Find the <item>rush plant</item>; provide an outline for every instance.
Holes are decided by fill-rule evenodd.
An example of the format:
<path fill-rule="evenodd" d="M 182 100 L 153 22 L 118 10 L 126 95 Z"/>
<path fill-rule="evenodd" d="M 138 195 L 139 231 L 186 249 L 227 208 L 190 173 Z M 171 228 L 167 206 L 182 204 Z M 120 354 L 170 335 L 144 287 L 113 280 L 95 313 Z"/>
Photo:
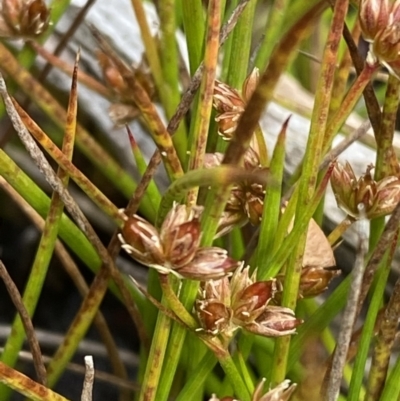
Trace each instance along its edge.
<path fill-rule="evenodd" d="M 120 401 L 231 401 L 346 400 L 386 401 L 400 399 L 400 363 L 394 354 L 400 315 L 400 279 L 390 286 L 389 273 L 394 265 L 400 221 L 400 171 L 395 144 L 396 115 L 400 97 L 400 0 L 278 0 L 271 2 L 252 0 L 161 0 L 150 2 L 159 16 L 158 34 L 152 36 L 143 0 L 131 0 L 145 50 L 140 65 L 134 66 L 112 46 L 119 37 L 107 38 L 99 25 L 90 27 L 101 78 L 79 71 L 80 51 L 73 66 L 44 45 L 67 8 L 69 1 L 0 0 L 0 92 L 4 105 L 0 111 L 5 121 L 10 120 L 25 158 L 34 162 L 52 189 L 50 197 L 17 164 L 5 142 L 18 143 L 7 134 L 0 150 L 0 187 L 8 196 L 2 201 L 20 206 L 42 233 L 25 287 L 18 289 L 9 273 L 14 269 L 0 262 L 0 275 L 17 312 L 0 352 L 0 400 L 7 401 L 16 391 L 33 400 L 67 400 L 56 387 L 91 325 L 96 326 L 112 367 L 112 385 L 120 386 Z M 57 257 L 82 295 L 81 304 L 53 355 L 44 355 L 32 322 L 53 255 Z M 77 117 L 79 87 L 86 86 L 110 101 L 109 115 L 115 124 L 125 126 L 139 180 L 135 179 Z M 313 108 L 305 112 L 310 122 L 304 142 L 299 134 L 297 147 L 304 150 L 295 172 L 285 171 L 285 158 L 291 158 L 287 144 L 293 121 L 290 114 L 295 105 L 289 90 L 283 99 L 276 96 L 277 81 L 291 76 L 313 91 Z M 99 309 L 108 291 L 115 296 L 136 327 L 140 345 L 134 377 L 129 376 L 108 322 Z M 43 74 L 38 80 L 34 61 L 37 53 L 53 67 L 67 73 L 72 82 L 67 105 L 50 91 Z M 361 141 L 372 126 L 376 160 L 365 160 L 365 174 L 356 173 L 351 160 L 337 161 L 343 151 L 356 141 Z M 330 183 L 344 220 L 326 235 L 321 228 L 325 196 Z M 332 249 L 343 246 L 343 235 L 353 225 L 355 265 L 344 270 L 337 263 Z M 287 107 L 272 147 L 271 130 L 263 124 L 266 109 L 275 101 Z M 146 159 L 137 134 L 128 127 L 134 119 L 140 122 L 144 135 L 151 137 L 156 149 L 151 158 Z M 36 375 L 30 379 L 17 365 L 26 338 Z M 95 224 L 98 216 L 107 216 L 114 230 L 106 247 L 101 240 Z M 96 210 L 89 218 L 71 193 L 71 179 Z M 87 358 L 82 401 L 92 400 L 93 362 Z M 146 267 L 145 282 L 120 269 L 119 253 L 130 265 Z M 346 122 L 352 112 L 368 117 L 358 129 L 349 129 Z M 72 160 L 75 149 L 94 166 L 88 172 Z M 306 62 L 303 51 L 318 35 L 319 45 L 311 48 L 317 61 Z M 32 104 L 46 116 L 37 121 L 27 107 Z M 124 198 L 123 206 L 112 200 L 110 188 Z M 334 148 L 332 143 L 341 130 L 348 136 Z M 167 186 L 154 174 L 162 164 Z M 92 273 L 88 284 L 82 274 L 87 267 Z M 78 26 L 92 0 L 74 22 Z M 177 33 L 185 38 L 184 46 L 178 46 Z M 106 186 L 99 183 L 98 175 L 109 179 Z M 22 48 L 15 45 L 15 40 L 24 41 Z M 385 93 L 378 80 L 384 78 Z M 62 43 L 74 40 L 66 36 Z"/>

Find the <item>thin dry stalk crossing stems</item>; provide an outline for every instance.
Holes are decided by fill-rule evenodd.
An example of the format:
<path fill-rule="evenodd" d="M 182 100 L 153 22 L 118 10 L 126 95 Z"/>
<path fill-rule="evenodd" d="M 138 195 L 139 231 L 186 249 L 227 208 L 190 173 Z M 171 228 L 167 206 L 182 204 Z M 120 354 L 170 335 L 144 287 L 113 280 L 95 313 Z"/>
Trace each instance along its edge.
<path fill-rule="evenodd" d="M 114 339 L 110 331 L 105 318 L 103 314 L 99 311 L 94 318 L 94 323 L 107 350 L 110 363 L 116 375 L 123 380 L 127 380 L 127 373 L 124 365 L 119 355 L 118 349 Z M 55 253 L 58 257 L 63 267 L 74 283 L 82 297 L 86 296 L 89 290 L 88 286 L 75 262 L 61 241 L 57 239 L 55 246 Z M 0 175 L 0 186 L 20 208 L 34 224 L 40 232 L 44 230 L 44 220 L 4 178 Z"/>
<path fill-rule="evenodd" d="M 0 259 L 0 276 L 4 283 L 13 303 L 17 310 L 25 330 L 27 339 L 32 355 L 34 367 L 40 384 L 46 385 L 47 381 L 46 376 L 46 370 L 42 356 L 40 346 L 36 336 L 32 321 L 26 309 L 21 296 L 14 282 L 8 273 L 8 272 L 2 261 Z"/>
<path fill-rule="evenodd" d="M 355 264 L 352 273 L 352 280 L 346 305 L 344 310 L 338 338 L 331 369 L 326 394 L 326 401 L 336 401 L 339 395 L 342 378 L 350 343 L 355 320 L 357 315 L 357 306 L 361 290 L 365 261 L 365 257 L 368 247 L 368 241 L 367 237 L 368 227 L 367 220 L 363 218 L 358 221 L 358 228 L 359 244 Z M 364 206 L 360 204 L 357 206 L 362 214 Z"/>

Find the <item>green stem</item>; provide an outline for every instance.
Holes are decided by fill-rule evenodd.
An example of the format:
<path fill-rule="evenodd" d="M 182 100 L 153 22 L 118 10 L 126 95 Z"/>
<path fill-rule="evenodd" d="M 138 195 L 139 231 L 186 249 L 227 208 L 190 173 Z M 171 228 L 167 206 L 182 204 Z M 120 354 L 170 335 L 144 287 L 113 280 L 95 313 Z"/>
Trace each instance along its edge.
<path fill-rule="evenodd" d="M 348 397 L 348 401 L 359 401 L 364 378 L 362 374 L 358 374 L 355 372 L 364 372 L 370 349 L 370 345 L 373 340 L 375 329 L 376 320 L 381 307 L 382 297 L 384 293 L 391 265 L 390 260 L 386 254 L 376 275 L 377 279 L 376 282 L 377 284 L 375 288 L 370 301 L 366 318 L 363 323 L 363 328 L 354 364 L 354 372 L 350 384 Z"/>
<path fill-rule="evenodd" d="M 175 0 L 165 0 L 160 2 L 159 11 L 161 32 L 160 49 L 161 62 L 163 70 L 164 84 L 164 91 L 163 102 L 166 112 L 167 118 L 171 118 L 180 101 L 179 78 L 179 58 L 178 47 L 176 41 L 176 19 Z M 181 161 L 185 160 L 187 147 L 187 136 L 185 124 L 180 124 L 173 138 L 173 142 L 176 150 Z"/>
<path fill-rule="evenodd" d="M 259 274 L 263 274 L 262 269 L 268 265 L 268 261 L 273 252 L 275 235 L 277 230 L 281 208 L 281 186 L 283 178 L 285 153 L 286 131 L 289 120 L 287 120 L 284 124 L 278 137 L 275 147 L 270 166 L 270 176 L 274 185 L 267 186 L 266 190 L 264 206 L 260 229 L 260 236 L 257 249 L 257 265 L 259 269 Z"/>
<path fill-rule="evenodd" d="M 173 284 L 170 277 L 164 275 L 160 275 L 161 288 L 162 288 L 164 296 L 170 309 L 182 320 L 182 322 L 192 329 L 194 329 L 199 326 L 196 321 L 192 316 L 187 310 L 179 299 L 175 292 L 173 288 Z"/>
<path fill-rule="evenodd" d="M 377 182 L 387 176 L 398 174 L 399 166 L 393 145 L 393 140 L 397 116 L 397 112 L 399 104 L 400 88 L 399 81 L 397 78 L 390 75 L 388 81 L 380 126 L 379 130 L 376 134 L 377 149 L 375 167 L 374 178 Z M 371 221 L 370 226 L 370 234 L 369 243 L 370 249 L 373 249 L 378 241 L 385 225 L 385 219 L 382 217 Z"/>
<path fill-rule="evenodd" d="M 275 0 L 273 4 L 269 13 L 268 21 L 266 27 L 263 41 L 260 49 L 257 55 L 256 59 L 255 64 L 260 70 L 264 70 L 265 66 L 266 66 L 274 48 L 274 47 L 279 41 L 282 36 L 282 26 L 286 16 L 287 11 L 290 1 L 288 0 Z"/>
<path fill-rule="evenodd" d="M 385 384 L 393 345 L 395 340 L 398 324 L 398 320 L 400 316 L 400 280 L 398 279 L 395 285 L 391 296 L 382 318 L 379 322 L 379 330 L 375 340 L 372 357 L 371 366 L 367 383 L 367 389 L 365 401 L 378 401 L 380 397 Z M 374 293 L 380 290 L 375 301 L 380 306 L 384 293 L 385 287 L 393 261 L 394 253 L 398 243 L 398 231 L 397 236 L 394 240 L 389 253 L 389 257 L 384 259 L 384 266 L 380 269 L 385 270 L 378 278 Z"/>
<path fill-rule="evenodd" d="M 170 334 L 171 322 L 170 318 L 159 312 L 151 346 L 149 355 L 147 361 L 146 370 L 144 375 L 141 389 L 139 397 L 139 401 L 151 401 L 155 400 L 162 371 L 162 368 L 167 347 L 166 346 Z M 166 306 L 167 302 L 163 295 L 162 304 Z"/>
<path fill-rule="evenodd" d="M 248 72 L 248 61 L 250 56 L 253 22 L 254 15 L 257 2 L 256 0 L 250 0 L 243 13 L 233 32 L 231 47 L 230 60 L 229 64 L 230 66 L 226 82 L 231 86 L 240 90 Z"/>
<path fill-rule="evenodd" d="M 302 174 L 299 185 L 299 195 L 296 212 L 295 223 L 300 220 L 303 213 L 308 208 L 315 189 L 321 156 L 324 133 L 326 129 L 329 111 L 329 107 L 334 79 L 335 68 L 338 50 L 345 17 L 347 13 L 348 1 L 342 1 L 335 6 L 331 27 L 324 52 L 320 76 L 318 82 L 308 141 L 304 161 Z M 306 231 L 298 237 L 299 241 L 294 253 L 290 258 L 286 271 L 283 294 L 282 305 L 294 310 L 296 306 L 306 237 Z M 278 338 L 275 346 L 271 381 L 274 386 L 285 380 L 290 342 L 290 336 Z"/>
<path fill-rule="evenodd" d="M 190 375 L 183 388 L 176 399 L 176 401 L 185 401 L 190 400 L 191 395 L 196 393 L 201 387 L 204 383 L 209 375 L 215 367 L 217 360 L 214 354 L 210 351 L 208 351 L 197 365 L 196 368 L 196 374 Z"/>
<path fill-rule="evenodd" d="M 228 351 L 223 355 L 217 355 L 218 360 L 223 369 L 225 373 L 228 377 L 237 397 L 242 401 L 250 401 L 250 395 L 249 391 L 246 386 L 243 379 L 239 373 L 235 364 L 231 356 Z"/>
<path fill-rule="evenodd" d="M 190 71 L 192 77 L 202 61 L 203 47 L 205 32 L 205 14 L 203 9 L 202 0 L 183 0 L 182 3 L 183 21 L 189 55 Z"/>

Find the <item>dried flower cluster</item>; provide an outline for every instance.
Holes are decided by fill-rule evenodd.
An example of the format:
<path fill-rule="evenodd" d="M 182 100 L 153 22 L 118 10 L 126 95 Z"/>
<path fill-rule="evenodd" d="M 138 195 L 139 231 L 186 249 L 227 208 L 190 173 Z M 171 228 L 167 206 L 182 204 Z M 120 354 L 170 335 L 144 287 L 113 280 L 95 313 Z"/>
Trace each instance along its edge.
<path fill-rule="evenodd" d="M 400 49 L 400 1 L 386 0 L 360 0 L 359 11 L 359 19 L 363 35 L 366 40 L 372 43 L 371 48 L 371 52 L 374 58 L 384 65 L 393 73 L 398 77 L 400 70 L 400 59 L 399 55 Z"/>
<path fill-rule="evenodd" d="M 13 39 L 24 38 L 30 38 L 35 37 L 43 33 L 48 27 L 50 19 L 50 12 L 43 0 L 0 0 L 0 37 L 4 37 Z"/>
<path fill-rule="evenodd" d="M 105 82 L 107 86 L 111 91 L 115 99 L 114 103 L 110 105 L 109 112 L 110 118 L 116 126 L 121 126 L 133 120 L 139 115 L 139 111 L 134 100 L 132 93 L 132 89 L 127 82 L 119 68 L 109 56 L 102 51 L 98 50 L 96 54 L 103 76 Z M 148 68 L 144 60 L 135 68 L 126 67 L 130 72 L 131 78 L 137 80 L 151 98 L 155 95 L 155 88 Z"/>
<path fill-rule="evenodd" d="M 258 183 L 243 181 L 234 185 L 232 189 L 223 214 L 220 220 L 218 229 L 217 236 L 223 236 L 235 227 L 240 227 L 249 221 L 254 225 L 259 224 L 262 216 L 265 191 L 265 187 Z M 249 148 L 244 157 L 244 167 L 250 174 L 256 170 L 263 171 L 267 174 L 267 169 L 260 166 L 258 156 L 252 148 Z M 215 167 L 220 165 L 223 158 L 223 153 L 209 153 L 205 155 L 204 168 L 210 168 Z"/>
<path fill-rule="evenodd" d="M 237 269 L 230 280 L 226 277 L 216 281 L 210 280 L 204 283 L 195 305 L 196 311 L 202 330 L 212 335 L 222 335 L 229 339 L 237 329 L 242 328 L 253 333 L 264 336 L 277 337 L 294 333 L 297 326 L 301 324 L 301 320 L 296 319 L 292 310 L 284 307 L 273 305 L 275 295 L 278 290 L 277 281 L 273 279 L 265 281 L 256 281 L 256 272 L 249 276 L 249 267 Z"/>
<path fill-rule="evenodd" d="M 263 207 L 265 192 L 265 188 L 261 184 L 255 183 L 242 182 L 233 187 L 218 229 L 218 236 L 222 236 L 228 232 L 234 227 L 240 227 L 249 221 L 254 225 L 259 224 L 262 216 Z M 255 89 L 259 78 L 259 73 L 256 67 L 243 83 L 242 95 L 235 89 L 217 80 L 214 89 L 214 106 L 217 112 L 216 120 L 219 132 L 223 139 L 229 141 L 236 130 L 238 120 L 243 112 L 248 101 Z M 260 160 L 258 143 L 254 135 L 249 148 L 245 154 L 244 158 L 243 167 L 250 173 L 261 170 L 267 172 L 267 169 L 261 166 Z M 208 168 L 215 167 L 221 164 L 223 157 L 222 153 L 212 153 L 205 156 L 204 167 Z"/>
<path fill-rule="evenodd" d="M 242 91 L 242 97 L 237 90 L 219 81 L 215 81 L 214 94 L 214 106 L 217 112 L 216 122 L 218 123 L 219 134 L 226 140 L 230 140 L 237 127 L 237 123 L 244 110 L 247 103 L 255 89 L 259 79 L 259 72 L 257 68 L 254 68 L 243 84 Z"/>
<path fill-rule="evenodd" d="M 122 248 L 136 260 L 144 265 L 154 268 L 163 274 L 173 273 L 177 276 L 197 280 L 217 279 L 224 276 L 239 266 L 241 263 L 229 257 L 226 250 L 216 247 L 200 247 L 201 234 L 199 218 L 200 208 L 195 208 L 188 209 L 183 205 L 174 204 L 164 221 L 159 232 L 154 226 L 139 216 L 135 215 L 127 219 L 119 238 L 122 243 Z"/>
<path fill-rule="evenodd" d="M 392 212 L 400 200 L 400 180 L 394 176 L 388 176 L 379 181 L 374 181 L 371 175 L 372 165 L 368 166 L 365 174 L 357 180 L 351 165 L 347 162 L 344 167 L 341 163 L 336 163 L 331 178 L 331 183 L 334 194 L 339 207 L 349 215 L 357 219 L 361 217 L 359 210 L 358 205 L 362 204 L 364 206 L 363 211 L 368 219 L 372 219 L 389 214 Z"/>
<path fill-rule="evenodd" d="M 296 384 L 290 384 L 290 380 L 285 380 L 280 384 L 267 392 L 263 396 L 262 392 L 265 380 L 262 380 L 259 384 L 255 390 L 252 397 L 252 401 L 288 401 L 296 388 Z M 232 397 L 224 397 L 221 399 L 217 398 L 215 394 L 213 394 L 209 401 L 241 401 L 237 399 Z"/>

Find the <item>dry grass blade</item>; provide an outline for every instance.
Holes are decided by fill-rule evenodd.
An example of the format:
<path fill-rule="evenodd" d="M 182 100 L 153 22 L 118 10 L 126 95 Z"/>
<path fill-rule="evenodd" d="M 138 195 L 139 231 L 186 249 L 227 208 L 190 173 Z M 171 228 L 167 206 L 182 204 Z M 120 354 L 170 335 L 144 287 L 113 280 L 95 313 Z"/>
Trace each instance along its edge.
<path fill-rule="evenodd" d="M 76 183 L 94 202 L 120 225 L 123 223 L 123 218 L 118 208 L 92 183 L 51 140 L 43 131 L 19 105 L 13 98 L 13 103 L 16 110 L 25 126 L 28 130 L 50 155 L 69 175 Z"/>
<path fill-rule="evenodd" d="M 36 337 L 33 325 L 28 312 L 25 307 L 18 289 L 14 283 L 2 261 L 0 261 L 0 276 L 3 281 L 10 296 L 19 314 L 26 333 L 27 340 L 33 357 L 33 363 L 35 368 L 39 383 L 45 386 L 47 382 L 46 373 L 46 369 L 43 361 L 39 343 Z"/>
<path fill-rule="evenodd" d="M 34 381 L 28 377 L 0 362 L 0 381 L 16 391 L 34 401 L 69 401 L 69 400 L 58 394 L 54 392 L 48 388 Z"/>

